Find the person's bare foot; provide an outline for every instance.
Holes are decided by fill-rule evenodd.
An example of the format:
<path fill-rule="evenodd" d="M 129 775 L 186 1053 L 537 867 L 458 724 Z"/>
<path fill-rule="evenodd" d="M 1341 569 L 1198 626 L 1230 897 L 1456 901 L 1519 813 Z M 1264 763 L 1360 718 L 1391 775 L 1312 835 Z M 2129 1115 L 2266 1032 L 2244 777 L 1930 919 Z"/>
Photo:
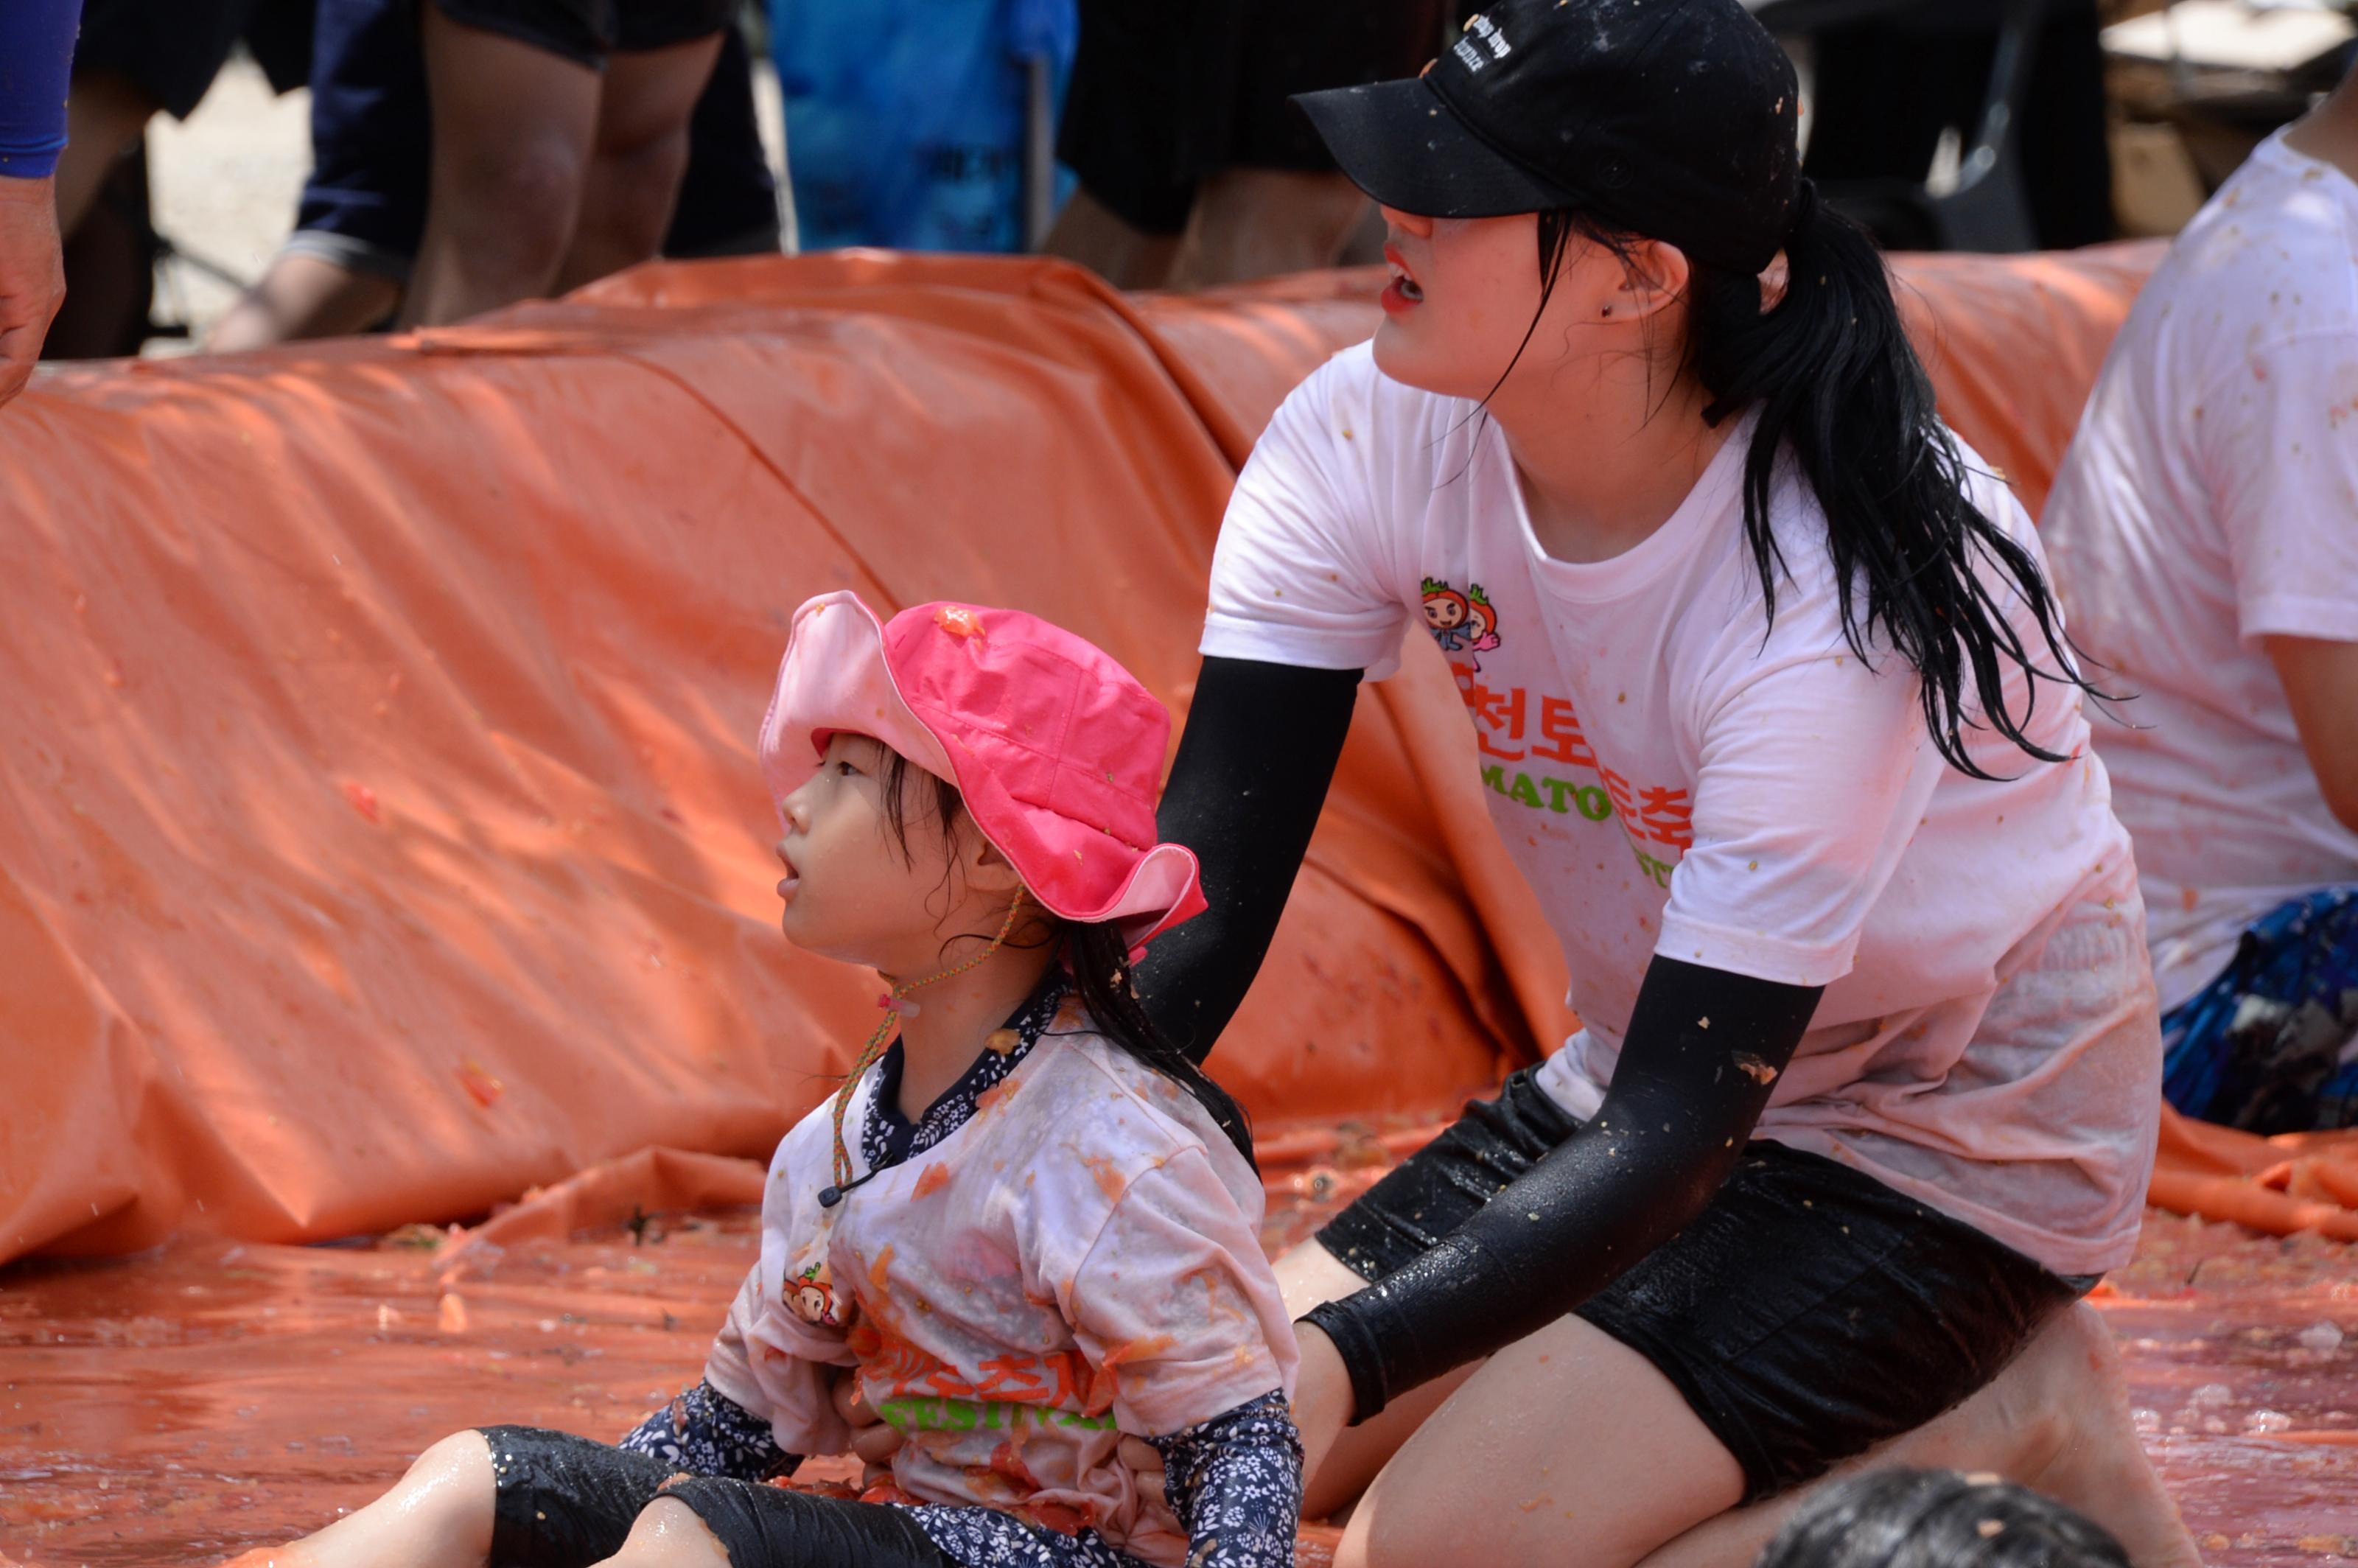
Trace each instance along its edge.
<path fill-rule="evenodd" d="M 2043 1458 L 2033 1449 L 2024 1454 L 2032 1464 L 2015 1478 L 2080 1510 L 2118 1538 L 2136 1568 L 2201 1568 L 2199 1551 L 2132 1426 L 2126 1387 L 2116 1346 L 2096 1310 L 2083 1303 L 2076 1305 L 2041 1334 L 2025 1357 L 2050 1393 Z"/>

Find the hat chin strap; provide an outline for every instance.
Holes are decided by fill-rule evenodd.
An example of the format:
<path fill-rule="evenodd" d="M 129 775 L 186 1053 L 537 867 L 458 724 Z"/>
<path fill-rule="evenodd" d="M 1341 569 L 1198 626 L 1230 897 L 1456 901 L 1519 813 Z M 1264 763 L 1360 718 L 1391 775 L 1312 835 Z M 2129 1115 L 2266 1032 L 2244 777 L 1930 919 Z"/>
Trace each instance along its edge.
<path fill-rule="evenodd" d="M 865 1045 L 840 1086 L 832 1107 L 833 1144 L 831 1172 L 834 1183 L 817 1195 L 822 1207 L 834 1208 L 849 1192 L 880 1173 L 872 1171 L 857 1181 L 852 1180 L 851 1162 L 844 1134 L 844 1123 L 850 1100 L 860 1078 L 885 1051 L 897 1033 L 902 1018 L 916 1015 L 920 1006 L 906 1000 L 915 990 L 968 972 L 989 959 L 1007 943 L 1026 899 L 1026 891 L 1019 886 L 999 930 L 983 950 L 968 959 L 920 979 L 897 982 L 877 1002 L 887 1013 Z"/>

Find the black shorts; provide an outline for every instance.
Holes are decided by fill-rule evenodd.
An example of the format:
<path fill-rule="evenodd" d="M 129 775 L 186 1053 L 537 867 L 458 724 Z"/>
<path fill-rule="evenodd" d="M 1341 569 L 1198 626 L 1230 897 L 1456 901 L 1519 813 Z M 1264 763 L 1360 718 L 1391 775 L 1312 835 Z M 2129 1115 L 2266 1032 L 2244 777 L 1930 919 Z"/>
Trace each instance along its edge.
<path fill-rule="evenodd" d="M 2049 1317 L 2086 1292 L 2093 1280 L 2066 1280 L 1996 1240 L 1838 1162 L 1769 1141 L 1755 1141 L 1702 1216 L 1575 1312 L 1660 1369 L 1745 1469 L 1747 1503 L 1776 1496 L 1943 1413 L 1994 1379 Z M 1422 1253 L 1577 1128 L 1525 1069 L 1509 1077 L 1497 1100 L 1473 1103 L 1458 1121 L 1336 1217 L 1317 1236 L 1328 1251 L 1372 1282 Z"/>
<path fill-rule="evenodd" d="M 737 0 L 432 0 L 452 21 L 502 35 L 599 70 L 613 52 L 651 50 L 689 42 L 716 34 L 733 20 L 739 8 Z"/>
<path fill-rule="evenodd" d="M 75 71 L 104 70 L 121 74 L 173 117 L 185 119 L 200 102 L 236 45 L 244 41 L 276 92 L 284 92 L 305 84 L 310 49 L 311 15 L 309 0 L 86 0 L 74 59 Z"/>
<path fill-rule="evenodd" d="M 1184 229 L 1200 181 L 1222 168 L 1242 167 L 1325 172 L 1336 167 L 1307 121 L 1287 100 L 1294 93 L 1413 75 L 1438 53 L 1450 23 L 1470 6 L 1462 0 L 1281 0 L 1253 6 L 1238 0 L 1190 0 L 1185 4 L 1140 4 L 1138 0 L 1080 0 L 1080 34 L 1059 135 L 1058 155 L 1093 198 L 1134 227 L 1150 233 L 1174 234 Z"/>

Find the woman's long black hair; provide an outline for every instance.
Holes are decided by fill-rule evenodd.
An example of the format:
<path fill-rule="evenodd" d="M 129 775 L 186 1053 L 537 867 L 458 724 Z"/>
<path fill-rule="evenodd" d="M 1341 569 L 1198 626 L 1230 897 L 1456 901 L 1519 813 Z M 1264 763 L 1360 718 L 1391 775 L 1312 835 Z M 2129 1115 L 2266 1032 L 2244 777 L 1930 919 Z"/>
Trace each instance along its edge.
<path fill-rule="evenodd" d="M 1075 992 L 1098 1033 L 1129 1054 L 1177 1084 L 1195 1098 L 1246 1159 L 1257 1168 L 1249 1117 L 1240 1106 L 1193 1060 L 1161 1033 L 1140 1001 L 1130 957 L 1130 946 L 1118 923 L 1063 923 L 1055 938 L 1062 941 Z M 913 773 L 933 784 L 931 808 L 945 839 L 956 847 L 956 824 L 964 806 L 956 784 L 918 768 L 887 746 L 880 783 L 886 820 L 903 856 L 909 854 L 907 794 Z"/>
<path fill-rule="evenodd" d="M 2083 679 L 2050 590 L 2032 554 L 1979 511 L 1965 491 L 1965 459 L 1937 417 L 1931 382 L 1909 341 L 1883 256 L 1863 227 L 1822 205 L 1805 180 L 1786 252 L 1788 276 L 1782 297 L 1764 312 L 1759 276 L 1691 263 L 1685 362 L 1712 399 L 1703 416 L 1712 426 L 1755 407 L 1759 416 L 1745 459 L 1743 524 L 1772 624 L 1781 558 L 1768 514 L 1779 455 L 1790 449 L 1823 514 L 1846 642 L 1864 663 L 1877 631 L 1922 676 L 1920 703 L 1930 736 L 1944 760 L 1971 777 L 1992 778 L 1968 756 L 1962 730 L 1983 721 L 2035 759 L 2065 761 L 2028 738 L 2041 678 L 2103 695 Z M 1542 313 L 1574 237 L 1595 243 L 1629 263 L 1636 238 L 1578 211 L 1561 209 L 1538 215 Z M 2052 665 L 2042 669 L 2008 617 L 2004 597 L 2018 593 L 2033 613 Z M 2029 673 L 2027 698 L 2019 716 L 2007 707 L 2005 660 Z M 1995 585 L 1979 568 L 1996 563 Z"/>

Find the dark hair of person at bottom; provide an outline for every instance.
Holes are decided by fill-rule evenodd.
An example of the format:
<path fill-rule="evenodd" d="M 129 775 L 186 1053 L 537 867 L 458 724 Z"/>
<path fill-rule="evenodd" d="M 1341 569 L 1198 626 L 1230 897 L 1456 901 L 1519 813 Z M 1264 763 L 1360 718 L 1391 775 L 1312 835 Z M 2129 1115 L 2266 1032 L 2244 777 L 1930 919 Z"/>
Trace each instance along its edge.
<path fill-rule="evenodd" d="M 1765 1550 L 1754 1568 L 2129 1568 L 2125 1551 L 2108 1532 L 2072 1509 L 2029 1488 L 1991 1476 L 1968 1476 L 1953 1471 L 1892 1468 L 1874 1471 L 1830 1484 L 1804 1505 Z"/>

